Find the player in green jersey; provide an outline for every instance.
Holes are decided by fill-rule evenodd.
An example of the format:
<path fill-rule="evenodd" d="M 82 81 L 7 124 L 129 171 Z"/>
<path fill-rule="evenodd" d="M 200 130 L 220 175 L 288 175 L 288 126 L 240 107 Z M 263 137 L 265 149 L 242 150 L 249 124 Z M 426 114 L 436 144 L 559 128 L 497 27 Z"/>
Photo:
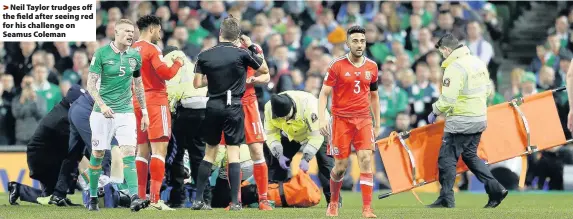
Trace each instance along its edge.
<path fill-rule="evenodd" d="M 92 130 L 92 155 L 90 159 L 90 202 L 88 208 L 91 212 L 99 210 L 97 193 L 98 180 L 101 173 L 101 165 L 105 150 L 111 150 L 110 141 L 115 137 L 122 152 L 124 165 L 124 176 L 132 199 L 131 210 L 137 211 L 148 206 L 150 201 L 137 197 L 137 174 L 135 164 L 136 124 L 132 100 L 132 82 L 134 81 L 134 91 L 141 108 L 143 115 L 140 128 L 145 131 L 149 124 L 142 80 L 140 72 L 141 64 L 141 58 L 139 52 L 131 48 L 135 28 L 131 20 L 123 19 L 115 24 L 115 39 L 110 44 L 98 49 L 95 53 L 90 64 L 87 87 L 95 102 L 93 111 L 90 116 L 90 126 Z"/>

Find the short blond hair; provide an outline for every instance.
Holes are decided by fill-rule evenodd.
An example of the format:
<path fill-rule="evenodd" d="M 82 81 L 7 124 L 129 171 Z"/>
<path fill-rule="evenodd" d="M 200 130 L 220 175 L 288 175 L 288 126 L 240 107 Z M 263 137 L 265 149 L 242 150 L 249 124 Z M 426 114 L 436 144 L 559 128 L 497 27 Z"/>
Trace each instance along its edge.
<path fill-rule="evenodd" d="M 134 24 L 131 20 L 127 19 L 121 19 L 114 24 L 117 26 L 118 26 L 122 24 L 127 24 L 134 25 Z"/>

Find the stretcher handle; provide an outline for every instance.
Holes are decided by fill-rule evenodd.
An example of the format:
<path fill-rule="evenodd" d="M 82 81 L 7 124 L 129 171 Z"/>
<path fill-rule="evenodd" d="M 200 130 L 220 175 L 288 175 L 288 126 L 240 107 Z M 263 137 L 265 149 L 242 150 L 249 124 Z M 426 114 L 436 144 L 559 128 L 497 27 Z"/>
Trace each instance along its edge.
<path fill-rule="evenodd" d="M 405 140 L 410 135 L 410 131 L 406 131 L 398 134 L 398 138 L 402 146 L 406 151 L 408 154 L 409 159 L 411 164 L 412 178 L 412 185 L 418 187 L 416 186 L 421 186 L 426 184 L 426 182 L 424 181 L 420 183 L 416 182 L 418 181 L 416 175 L 416 162 L 413 154 L 411 150 L 408 146 Z"/>
<path fill-rule="evenodd" d="M 565 90 L 566 90 L 566 87 L 565 86 L 561 86 L 563 87 L 556 88 L 552 90 L 553 93 L 558 92 Z"/>
<path fill-rule="evenodd" d="M 392 195 L 394 193 L 390 192 L 388 192 L 386 193 L 380 194 L 378 197 L 378 199 L 383 199 L 388 197 Z"/>
<path fill-rule="evenodd" d="M 521 96 L 520 98 L 514 99 L 510 101 L 510 105 L 517 111 L 520 116 L 521 121 L 523 122 L 526 133 L 526 137 L 527 143 L 526 150 L 525 154 L 531 154 L 537 151 L 537 147 L 532 145 L 531 144 L 531 135 L 529 126 L 528 121 L 523 112 L 520 108 L 519 106 L 524 103 L 524 99 Z"/>
<path fill-rule="evenodd" d="M 406 132 L 402 132 L 398 134 L 398 137 L 401 144 L 408 154 L 411 165 L 412 177 L 412 183 L 415 187 L 416 183 L 416 165 L 414 157 L 412 152 L 406 143 L 404 139 L 404 136 L 410 135 L 408 134 L 411 132 L 407 131 Z"/>

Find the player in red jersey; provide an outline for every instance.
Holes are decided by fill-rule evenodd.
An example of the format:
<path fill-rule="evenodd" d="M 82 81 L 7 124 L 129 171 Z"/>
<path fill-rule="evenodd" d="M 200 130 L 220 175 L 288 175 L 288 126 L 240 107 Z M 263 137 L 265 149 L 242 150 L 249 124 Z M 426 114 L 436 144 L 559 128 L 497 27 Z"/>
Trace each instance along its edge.
<path fill-rule="evenodd" d="M 149 169 L 151 173 L 150 188 L 150 208 L 158 210 L 175 210 L 170 208 L 160 200 L 159 194 L 165 171 L 165 158 L 167 151 L 167 147 L 171 134 L 171 118 L 165 81 L 173 78 L 184 63 L 183 59 L 180 57 L 175 60 L 173 65 L 169 68 L 162 60 L 163 58 L 161 50 L 154 43 L 161 39 L 160 35 L 161 29 L 161 22 L 158 17 L 151 15 L 146 15 L 137 20 L 137 25 L 140 31 L 140 39 L 131 46 L 140 52 L 142 59 L 141 73 L 145 90 L 145 97 L 148 104 L 148 113 L 150 121 L 150 126 L 147 132 L 143 132 L 138 129 L 137 134 L 138 154 L 136 160 L 136 165 L 138 177 L 138 193 L 141 198 L 146 197 L 147 179 Z M 136 108 L 135 113 L 138 120 L 142 116 Z M 148 163 L 150 152 L 149 141 L 151 145 L 151 158 L 148 168 Z M 140 107 L 134 104 L 135 108 Z"/>
<path fill-rule="evenodd" d="M 268 182 L 268 169 L 263 152 L 263 144 L 266 140 L 266 136 L 264 130 L 259 110 L 258 102 L 254 86 L 256 84 L 266 84 L 270 79 L 270 74 L 265 74 L 258 76 L 255 75 L 256 71 L 250 67 L 247 68 L 247 82 L 245 92 L 241 100 L 245 117 L 244 121 L 246 142 L 249 146 L 251 159 L 254 163 L 253 174 L 256 182 L 259 200 L 259 210 L 272 210 L 267 198 Z M 241 38 L 242 43 L 241 47 L 256 50 L 255 54 L 263 56 L 262 48 L 258 45 L 251 42 L 250 38 L 243 36 Z M 223 138 L 222 136 L 220 144 L 222 145 L 226 145 L 224 136 Z M 255 81 L 259 81 L 261 82 L 252 83 Z M 254 80 L 255 76 L 259 78 Z M 253 45 L 255 47 L 248 48 Z"/>
<path fill-rule="evenodd" d="M 336 59 L 329 66 L 319 97 L 319 122 L 321 133 L 331 140 L 327 152 L 335 158 L 335 165 L 331 172 L 330 187 L 332 196 L 326 214 L 328 216 L 338 216 L 338 206 L 343 177 L 348 165 L 348 158 L 351 152 L 351 144 L 354 148 L 359 159 L 360 173 L 360 183 L 363 201 L 362 216 L 368 218 L 376 218 L 371 207 L 373 179 L 373 175 L 371 167 L 371 161 L 373 157 L 375 134 L 379 133 L 380 127 L 380 113 L 377 89 L 378 67 L 376 63 L 364 56 L 366 46 L 365 29 L 359 26 L 353 26 L 348 29 L 346 44 L 350 49 L 350 53 Z M 327 99 L 332 93 L 332 117 L 330 125 L 324 113 L 327 105 Z M 371 113 L 374 117 L 375 122 L 373 125 Z"/>

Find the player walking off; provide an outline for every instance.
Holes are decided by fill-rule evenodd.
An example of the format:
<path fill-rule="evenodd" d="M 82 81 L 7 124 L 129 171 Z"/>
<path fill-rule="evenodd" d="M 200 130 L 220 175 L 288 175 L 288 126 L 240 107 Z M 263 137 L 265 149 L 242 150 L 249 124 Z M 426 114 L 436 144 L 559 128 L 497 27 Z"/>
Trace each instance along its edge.
<path fill-rule="evenodd" d="M 244 121 L 245 129 L 245 140 L 249 147 L 251 159 L 252 159 L 254 164 L 253 169 L 253 175 L 256 182 L 259 200 L 259 210 L 272 210 L 267 198 L 268 182 L 268 170 L 263 151 L 263 142 L 266 141 L 266 137 L 259 111 L 259 107 L 254 85 L 257 84 L 265 84 L 269 82 L 270 78 L 270 74 L 261 74 L 256 77 L 256 72 L 253 68 L 249 67 L 247 69 L 247 81 L 256 83 L 247 83 L 246 86 L 245 92 L 241 100 L 245 117 Z M 252 41 L 246 36 L 241 36 L 242 48 L 246 48 L 263 59 L 263 52 L 260 46 L 252 43 Z M 224 134 L 223 132 L 220 145 L 226 145 Z"/>
<path fill-rule="evenodd" d="M 165 81 L 174 77 L 184 62 L 181 57 L 177 58 L 174 63 L 170 68 L 162 61 L 163 57 L 161 50 L 155 43 L 161 39 L 161 22 L 158 17 L 151 15 L 147 15 L 142 17 L 137 21 L 137 25 L 140 31 L 140 39 L 131 46 L 140 53 L 142 61 L 141 68 L 142 79 L 145 90 L 145 98 L 148 103 L 148 108 L 150 125 L 148 130 L 138 130 L 137 135 L 138 155 L 137 153 L 136 163 L 138 178 L 138 195 L 144 199 L 146 196 L 146 192 L 148 176 L 148 170 L 151 170 L 150 191 L 150 209 L 161 210 L 176 210 L 167 206 L 160 198 L 160 190 L 163 180 L 165 172 L 165 159 L 167 151 L 167 147 L 171 134 L 171 114 L 169 108 L 168 98 Z M 134 101 L 136 121 L 140 121 L 144 116 L 136 100 Z M 149 162 L 150 149 L 148 141 L 151 143 L 151 161 Z"/>
<path fill-rule="evenodd" d="M 330 180 L 331 198 L 326 214 L 328 216 L 338 216 L 338 205 L 343 176 L 347 168 L 352 143 L 359 159 L 360 175 L 360 183 L 363 201 L 362 216 L 366 218 L 377 218 L 371 207 L 373 180 L 371 165 L 373 154 L 375 135 L 379 133 L 380 127 L 380 113 L 377 89 L 377 79 L 378 67 L 376 63 L 363 55 L 366 48 L 365 29 L 359 26 L 353 26 L 348 29 L 346 45 L 352 50 L 347 54 L 334 60 L 329 67 L 319 97 L 319 122 L 321 134 L 330 138 L 330 144 L 327 152 L 335 157 L 335 165 L 332 171 Z M 332 94 L 332 122 L 329 126 L 325 113 L 328 97 Z M 371 109 L 376 123 L 372 124 Z"/>
<path fill-rule="evenodd" d="M 135 50 L 130 48 L 133 41 L 134 31 L 134 24 L 129 20 L 123 19 L 115 24 L 115 39 L 110 44 L 99 49 L 95 52 L 90 65 L 87 84 L 88 90 L 95 102 L 93 110 L 90 116 L 90 126 L 92 130 L 92 155 L 89 166 L 90 190 L 90 202 L 88 207 L 89 211 L 99 211 L 97 194 L 99 177 L 101 173 L 101 165 L 105 150 L 111 150 L 110 142 L 115 135 L 123 156 L 124 165 L 130 167 L 125 169 L 124 174 L 132 200 L 131 209 L 148 201 L 140 200 L 137 194 L 137 174 L 134 160 L 135 154 L 136 136 L 134 131 L 138 128 L 145 131 L 149 124 L 147 109 L 145 101 L 143 85 L 140 72 L 141 64 L 141 55 Z M 131 88 L 132 82 L 135 82 L 135 95 L 141 107 L 142 114 L 141 127 L 136 127 L 136 123 L 132 101 L 132 92 Z"/>

